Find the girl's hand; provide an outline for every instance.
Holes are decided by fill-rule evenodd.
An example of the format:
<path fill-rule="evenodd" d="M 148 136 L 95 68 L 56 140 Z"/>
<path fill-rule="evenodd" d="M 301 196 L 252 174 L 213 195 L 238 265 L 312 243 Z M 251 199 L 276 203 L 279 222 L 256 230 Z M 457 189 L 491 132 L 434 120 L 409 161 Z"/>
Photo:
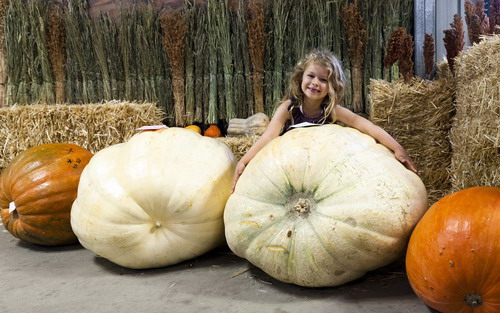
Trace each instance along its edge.
<path fill-rule="evenodd" d="M 246 168 L 246 164 L 242 163 L 244 162 L 239 161 L 236 166 L 233 178 L 232 190 L 231 193 L 233 193 L 235 189 L 236 184 L 239 178 L 242 174 L 245 168 Z"/>
<path fill-rule="evenodd" d="M 402 148 L 400 149 L 399 149 L 394 152 L 396 159 L 400 161 L 406 168 L 412 171 L 417 174 L 419 174 L 418 170 L 406 151 Z"/>

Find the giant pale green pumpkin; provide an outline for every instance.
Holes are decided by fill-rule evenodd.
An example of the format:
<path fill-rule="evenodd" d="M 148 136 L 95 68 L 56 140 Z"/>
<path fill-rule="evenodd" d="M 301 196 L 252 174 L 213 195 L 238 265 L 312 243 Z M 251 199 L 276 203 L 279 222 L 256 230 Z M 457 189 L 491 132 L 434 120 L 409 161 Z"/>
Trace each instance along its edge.
<path fill-rule="evenodd" d="M 75 200 L 81 172 L 92 157 L 92 153 L 77 145 L 66 143 L 51 143 L 32 147 L 18 154 L 9 164 L 0 176 L 0 205 L 2 221 L 7 230 L 16 237 L 32 243 L 49 246 L 53 246 L 76 243 L 77 239 L 71 228 L 70 221 L 70 213 L 73 202 Z"/>
<path fill-rule="evenodd" d="M 320 127 L 295 129 L 275 139 L 262 149 L 247 166 L 227 203 L 224 215 L 226 239 L 233 252 L 246 259 L 278 280 L 304 286 L 314 287 L 339 285 L 363 276 L 366 272 L 388 264 L 401 256 L 411 231 L 427 208 L 426 190 L 420 178 L 397 161 L 391 152 L 372 138 L 354 129 L 335 125 L 325 125 Z"/>
<path fill-rule="evenodd" d="M 229 147 L 213 138 L 206 137 L 187 129 L 179 128 L 168 128 L 159 131 L 143 132 L 134 136 L 127 142 L 109 147 L 98 152 L 82 174 L 77 197 L 72 207 L 71 224 L 80 242 L 84 247 L 105 258 L 124 267 L 140 269 L 167 266 L 198 256 L 212 249 L 224 241 L 223 210 L 231 191 L 232 177 L 234 171 L 235 159 Z"/>

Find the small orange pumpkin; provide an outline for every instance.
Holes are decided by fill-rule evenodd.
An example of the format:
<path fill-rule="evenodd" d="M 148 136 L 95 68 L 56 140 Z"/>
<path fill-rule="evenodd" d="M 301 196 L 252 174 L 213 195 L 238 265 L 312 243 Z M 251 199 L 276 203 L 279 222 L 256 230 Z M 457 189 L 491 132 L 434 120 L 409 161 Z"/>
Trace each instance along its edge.
<path fill-rule="evenodd" d="M 420 299 L 429 306 L 443 313 L 490 313 L 499 312 L 500 304 L 500 228 L 500 188 L 490 187 L 474 187 L 459 191 L 444 197 L 433 205 L 419 222 L 411 235 L 406 256 L 406 270 L 411 287 Z"/>
<path fill-rule="evenodd" d="M 192 130 L 200 134 L 202 133 L 201 128 L 199 126 L 192 124 L 194 125 L 189 125 L 184 128 Z"/>
<path fill-rule="evenodd" d="M 77 190 L 81 172 L 88 163 L 93 155 L 87 150 L 77 145 L 66 143 L 53 143 L 36 146 L 26 150 L 17 155 L 4 170 L 0 176 L 0 204 L 1 216 L 4 227 L 14 236 L 23 240 L 40 245 L 52 246 L 76 243 L 77 239 L 71 228 L 70 221 L 70 213 L 72 205 L 77 195 Z"/>
<path fill-rule="evenodd" d="M 205 130 L 204 135 L 204 136 L 213 137 L 221 137 L 221 132 L 217 125 L 213 124 L 212 124 Z"/>

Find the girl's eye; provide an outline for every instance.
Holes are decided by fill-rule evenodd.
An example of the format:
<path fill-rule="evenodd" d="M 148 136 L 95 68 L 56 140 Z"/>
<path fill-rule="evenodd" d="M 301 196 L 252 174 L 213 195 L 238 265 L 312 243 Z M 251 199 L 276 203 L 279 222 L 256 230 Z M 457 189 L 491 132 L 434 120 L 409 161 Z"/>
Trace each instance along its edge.
<path fill-rule="evenodd" d="M 314 76 L 310 74 L 306 75 L 310 78 L 314 78 Z"/>
<path fill-rule="evenodd" d="M 320 79 L 321 82 L 327 82 L 327 79 Z"/>

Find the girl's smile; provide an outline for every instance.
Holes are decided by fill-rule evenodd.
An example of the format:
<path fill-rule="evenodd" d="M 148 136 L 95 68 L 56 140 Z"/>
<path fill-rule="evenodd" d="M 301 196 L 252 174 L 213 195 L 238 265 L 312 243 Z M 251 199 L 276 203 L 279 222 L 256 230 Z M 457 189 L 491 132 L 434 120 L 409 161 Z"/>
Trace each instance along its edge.
<path fill-rule="evenodd" d="M 310 104 L 321 104 L 322 100 L 328 93 L 328 77 L 329 73 L 327 69 L 323 66 L 318 64 L 313 63 L 308 66 L 304 72 L 302 79 L 301 88 L 305 96 L 304 102 Z"/>

